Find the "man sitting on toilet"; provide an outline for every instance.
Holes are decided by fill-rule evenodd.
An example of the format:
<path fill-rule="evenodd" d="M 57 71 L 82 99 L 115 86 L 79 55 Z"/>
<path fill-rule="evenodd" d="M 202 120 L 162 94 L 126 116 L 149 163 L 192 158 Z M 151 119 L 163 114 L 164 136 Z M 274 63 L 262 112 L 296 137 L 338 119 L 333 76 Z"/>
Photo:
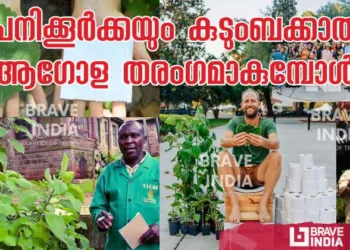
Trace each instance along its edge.
<path fill-rule="evenodd" d="M 234 191 L 234 185 L 240 186 L 244 188 L 253 188 L 265 185 L 264 192 L 260 202 L 259 211 L 259 218 L 261 222 L 271 222 L 267 209 L 268 200 L 272 193 L 281 173 L 281 154 L 275 150 L 279 150 L 279 140 L 275 124 L 270 120 L 259 116 L 258 112 L 260 105 L 260 100 L 259 93 L 252 89 L 248 89 L 242 93 L 242 99 L 241 106 L 244 116 L 233 117 L 228 123 L 227 130 L 221 140 L 221 147 L 228 148 L 232 148 L 233 155 L 227 150 L 220 152 L 218 162 L 218 174 L 222 184 L 231 202 L 232 208 L 232 212 L 229 217 L 229 220 L 234 223 L 240 223 L 240 210 L 237 197 Z M 245 130 L 249 132 L 240 132 Z"/>

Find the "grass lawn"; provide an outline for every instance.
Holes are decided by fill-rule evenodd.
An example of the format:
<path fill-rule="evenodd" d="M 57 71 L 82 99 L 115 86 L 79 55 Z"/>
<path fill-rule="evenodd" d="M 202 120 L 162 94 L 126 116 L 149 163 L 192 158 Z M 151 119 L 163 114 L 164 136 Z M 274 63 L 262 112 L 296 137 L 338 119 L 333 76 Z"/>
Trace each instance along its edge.
<path fill-rule="evenodd" d="M 230 119 L 231 118 L 228 118 L 224 119 L 211 119 L 207 120 L 209 121 L 209 128 L 214 128 L 220 126 L 227 125 Z"/>

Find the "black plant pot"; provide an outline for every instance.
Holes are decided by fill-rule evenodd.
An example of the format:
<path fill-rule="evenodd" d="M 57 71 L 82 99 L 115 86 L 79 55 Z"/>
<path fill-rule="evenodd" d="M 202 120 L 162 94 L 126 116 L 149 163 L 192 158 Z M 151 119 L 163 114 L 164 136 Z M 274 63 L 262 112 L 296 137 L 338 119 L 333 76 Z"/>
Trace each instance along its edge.
<path fill-rule="evenodd" d="M 198 230 L 197 229 L 198 225 L 194 224 L 196 225 L 189 225 L 188 227 L 188 231 L 189 235 L 196 236 L 198 234 Z"/>
<path fill-rule="evenodd" d="M 186 224 L 182 224 L 180 225 L 181 233 L 184 234 L 184 235 L 189 233 L 189 225 L 185 223 Z"/>
<path fill-rule="evenodd" d="M 201 232 L 202 230 L 202 235 L 205 236 L 210 235 L 211 233 L 210 229 L 211 231 L 211 226 L 208 224 L 204 224 L 203 226 L 202 224 Z"/>
<path fill-rule="evenodd" d="M 220 233 L 223 231 L 221 230 L 216 230 L 216 240 L 219 240 L 220 238 Z"/>
<path fill-rule="evenodd" d="M 169 226 L 169 234 L 171 235 L 175 235 L 179 234 L 180 225 L 180 221 L 181 220 L 177 219 L 173 221 L 171 218 L 168 220 Z"/>

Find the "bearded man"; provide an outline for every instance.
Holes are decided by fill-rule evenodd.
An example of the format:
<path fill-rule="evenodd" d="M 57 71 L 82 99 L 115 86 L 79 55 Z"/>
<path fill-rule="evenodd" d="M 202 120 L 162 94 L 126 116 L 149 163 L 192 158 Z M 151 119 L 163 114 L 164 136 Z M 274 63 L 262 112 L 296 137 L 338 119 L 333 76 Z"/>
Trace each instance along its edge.
<path fill-rule="evenodd" d="M 275 124 L 270 120 L 259 116 L 258 112 L 260 105 L 260 100 L 259 93 L 251 89 L 242 92 L 242 98 L 241 107 L 244 113 L 244 116 L 233 117 L 228 123 L 227 130 L 221 140 L 221 147 L 228 148 L 232 148 L 233 155 L 227 150 L 220 152 L 218 164 L 218 174 L 226 193 L 230 199 L 232 207 L 232 212 L 229 217 L 229 220 L 234 223 L 240 223 L 240 211 L 237 197 L 234 191 L 234 185 L 238 185 L 244 188 L 254 188 L 265 185 L 264 192 L 260 202 L 259 211 L 259 218 L 262 223 L 271 221 L 267 208 L 268 200 L 272 193 L 281 173 L 281 154 L 275 150 L 279 150 L 279 140 Z M 240 185 L 243 180 L 246 185 Z"/>

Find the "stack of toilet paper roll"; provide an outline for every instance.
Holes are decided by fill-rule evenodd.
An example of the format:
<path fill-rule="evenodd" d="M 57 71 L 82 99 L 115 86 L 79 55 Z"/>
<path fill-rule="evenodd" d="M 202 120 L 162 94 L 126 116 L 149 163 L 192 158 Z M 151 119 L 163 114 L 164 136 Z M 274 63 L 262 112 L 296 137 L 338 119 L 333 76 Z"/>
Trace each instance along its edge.
<path fill-rule="evenodd" d="M 300 155 L 299 163 L 290 163 L 288 167 L 288 173 L 286 177 L 283 195 L 276 195 L 276 214 L 275 212 L 276 223 L 286 224 L 307 222 L 324 223 L 336 223 L 336 193 L 332 188 L 328 188 L 328 184 L 325 172 L 325 167 L 321 166 L 314 166 L 313 158 L 311 154 Z"/>

